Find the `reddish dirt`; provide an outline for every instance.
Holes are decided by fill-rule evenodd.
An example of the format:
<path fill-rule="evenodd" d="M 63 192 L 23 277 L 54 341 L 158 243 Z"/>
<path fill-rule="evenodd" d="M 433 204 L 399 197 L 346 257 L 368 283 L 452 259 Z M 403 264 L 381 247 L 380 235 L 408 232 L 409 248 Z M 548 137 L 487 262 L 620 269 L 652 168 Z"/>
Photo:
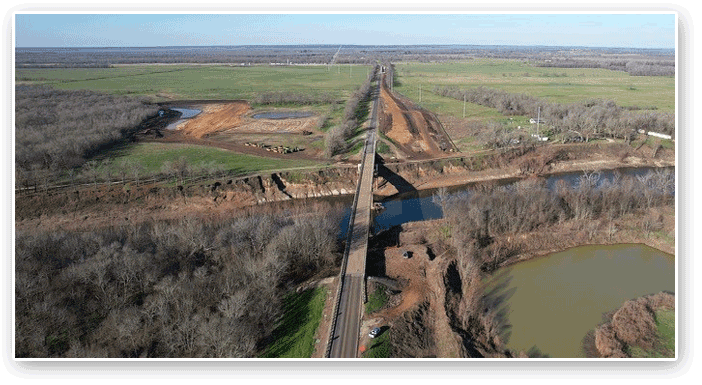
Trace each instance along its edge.
<path fill-rule="evenodd" d="M 252 113 L 249 103 L 243 100 L 221 101 L 203 101 L 177 101 L 166 103 L 164 107 L 186 106 L 202 110 L 198 115 L 178 124 L 174 130 L 164 128 L 176 118 L 174 114 L 159 119 L 145 130 L 141 131 L 133 138 L 138 141 L 164 142 L 193 144 L 220 148 L 256 156 L 295 160 L 321 160 L 321 150 L 312 145 L 322 139 L 324 134 L 316 129 L 320 116 L 300 118 L 280 119 L 255 119 L 251 117 Z M 246 142 L 266 144 L 271 149 L 278 146 L 300 147 L 304 150 L 284 154 L 259 147 L 247 146 Z"/>
<path fill-rule="evenodd" d="M 422 109 L 409 100 L 393 93 L 383 84 L 380 95 L 381 100 L 380 129 L 386 136 L 394 141 L 404 155 L 411 159 L 426 159 L 441 156 L 453 149 L 449 139 L 444 132 L 438 119 L 430 113 Z"/>
<path fill-rule="evenodd" d="M 249 104 L 244 101 L 235 101 L 224 103 L 206 104 L 201 106 L 202 112 L 195 117 L 186 121 L 178 126 L 178 130 L 185 134 L 192 136 L 196 138 L 201 138 L 210 134 L 239 126 L 242 123 L 244 114 L 250 110 Z"/>
<path fill-rule="evenodd" d="M 443 272 L 445 268 L 445 260 L 443 252 L 430 261 L 428 250 L 437 231 L 438 221 L 423 221 L 403 225 L 399 246 L 385 249 L 385 267 L 387 276 L 394 279 L 403 284 L 400 294 L 395 297 L 391 297 L 387 306 L 379 311 L 369 315 L 365 315 L 361 329 L 361 345 L 369 346 L 371 341 L 367 334 L 373 327 L 388 325 L 408 312 L 425 302 L 429 302 L 429 319 L 434 332 L 436 351 L 436 357 L 460 357 L 460 340 L 451 329 L 445 312 L 442 292 Z M 405 250 L 411 252 L 411 258 L 405 259 L 402 255 Z"/>
<path fill-rule="evenodd" d="M 243 143 L 229 140 L 214 136 L 199 138 L 189 135 L 178 130 L 162 130 L 162 137 L 158 138 L 143 136 L 138 136 L 136 141 L 153 142 L 160 142 L 175 143 L 192 144 L 220 148 L 230 150 L 239 153 L 264 157 L 295 160 L 320 160 L 315 152 L 307 150 L 285 154 L 268 151 L 262 148 L 247 146 Z"/>

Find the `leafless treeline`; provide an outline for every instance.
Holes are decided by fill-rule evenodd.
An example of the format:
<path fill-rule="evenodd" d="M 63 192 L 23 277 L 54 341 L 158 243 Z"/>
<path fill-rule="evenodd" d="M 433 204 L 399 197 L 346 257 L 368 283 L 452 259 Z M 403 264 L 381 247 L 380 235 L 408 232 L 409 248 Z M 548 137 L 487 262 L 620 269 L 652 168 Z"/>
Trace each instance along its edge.
<path fill-rule="evenodd" d="M 532 231 L 569 221 L 580 223 L 585 229 L 591 221 L 600 219 L 611 220 L 652 207 L 674 204 L 674 173 L 669 170 L 651 172 L 638 177 L 615 175 L 611 179 L 601 178 L 598 173 L 583 174 L 573 186 L 561 179 L 553 189 L 548 189 L 544 180 L 528 180 L 505 186 L 485 185 L 474 189 L 470 194 L 447 196 L 444 192 L 436 195 L 435 199 L 441 204 L 451 230 L 451 242 L 456 251 L 457 261 L 450 269 L 453 273 L 454 291 L 461 293 L 456 313 L 458 325 L 471 336 L 472 346 L 485 356 L 515 356 L 519 353 L 506 351 L 502 342 L 504 327 L 504 309 L 500 308 L 499 288 L 486 291 L 485 277 L 493 272 L 504 262 L 522 252 L 518 243 L 501 242 L 498 238 L 503 235 L 527 234 Z M 648 230 L 654 230 L 658 223 L 644 218 L 643 227 L 649 226 Z"/>
<path fill-rule="evenodd" d="M 625 71 L 633 75 L 674 75 L 674 49 L 597 48 L 573 47 L 458 45 L 370 46 L 352 45 L 342 47 L 335 61 L 338 64 L 370 64 L 379 61 L 404 61 L 443 62 L 485 57 L 528 61 L 540 66 L 579 68 L 603 68 Z M 329 64 L 340 46 L 335 45 L 292 45 L 288 46 L 235 46 L 179 47 L 85 48 L 16 48 L 16 64 L 18 68 L 47 67 L 108 67 L 112 64 L 160 63 L 228 63 L 239 65 L 279 63 L 283 64 L 294 63 Z"/>
<path fill-rule="evenodd" d="M 547 136 L 560 135 L 563 141 L 576 137 L 586 141 L 593 138 L 604 137 L 630 139 L 639 130 L 659 132 L 675 136 L 675 118 L 673 114 L 650 111 L 633 111 L 636 107 L 622 108 L 612 101 L 608 101 L 592 99 L 582 103 L 561 104 L 524 94 L 513 94 L 501 90 L 484 87 L 461 89 L 454 87 L 435 87 L 434 92 L 439 95 L 459 100 L 494 108 L 504 115 L 521 115 L 537 118 L 536 113 L 539 107 L 543 130 L 542 134 Z"/>
<path fill-rule="evenodd" d="M 267 92 L 256 95 L 253 100 L 254 104 L 266 105 L 283 104 L 307 105 L 318 104 L 330 104 L 338 101 L 332 94 L 324 93 L 315 95 L 313 94 L 306 94 L 298 92 L 284 91 L 277 92 Z"/>
<path fill-rule="evenodd" d="M 16 234 L 16 303 L 16 351 L 18 357 L 250 357 L 259 354 L 281 313 L 281 298 L 292 286 L 326 269 L 337 268 L 337 235 L 340 216 L 328 207 L 314 214 L 290 218 L 280 214 L 255 215 L 206 224 L 200 220 L 189 218 L 174 222 L 155 222 L 87 232 Z"/>
<path fill-rule="evenodd" d="M 129 130 L 133 130 L 146 118 L 156 114 L 159 107 L 144 100 L 121 96 L 108 95 L 87 91 L 73 91 L 57 90 L 44 86 L 17 85 L 15 108 L 15 162 L 19 173 L 53 173 L 73 168 L 81 165 L 104 145 L 123 139 Z"/>
<path fill-rule="evenodd" d="M 550 60 L 538 62 L 536 66 L 545 67 L 570 68 L 600 68 L 626 72 L 633 76 L 675 76 L 675 61 L 673 57 L 667 60 L 649 60 L 641 59 L 637 60 L 619 59 L 601 59 L 572 59 Z"/>
<path fill-rule="evenodd" d="M 354 136 L 359 125 L 366 116 L 370 113 L 368 103 L 370 101 L 372 90 L 372 83 L 375 79 L 378 68 L 375 66 L 361 86 L 349 97 L 345 105 L 342 122 L 341 124 L 330 128 L 325 137 L 325 146 L 324 155 L 328 157 L 341 153 L 349 149 L 352 145 L 347 141 Z"/>

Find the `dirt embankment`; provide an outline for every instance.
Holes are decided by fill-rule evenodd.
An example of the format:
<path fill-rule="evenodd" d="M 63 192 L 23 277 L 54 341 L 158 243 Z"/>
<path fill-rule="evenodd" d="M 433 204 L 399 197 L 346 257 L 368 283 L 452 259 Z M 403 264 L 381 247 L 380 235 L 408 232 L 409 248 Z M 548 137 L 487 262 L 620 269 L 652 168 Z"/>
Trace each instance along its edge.
<path fill-rule="evenodd" d="M 402 151 L 401 157 L 409 159 L 427 159 L 455 151 L 455 149 L 436 116 L 430 112 L 421 108 L 408 99 L 393 93 L 383 84 L 380 95 L 381 99 L 380 105 L 381 109 L 379 116 L 379 129 Z"/>
<path fill-rule="evenodd" d="M 482 154 L 412 162 L 388 163 L 382 165 L 389 170 L 386 174 L 394 178 L 379 177 L 374 194 L 378 196 L 390 196 L 409 188 L 419 190 L 454 186 L 476 182 L 515 178 L 524 178 L 535 175 L 540 176 L 569 172 L 604 170 L 631 167 L 666 167 L 675 166 L 675 155 L 673 150 L 654 150 L 646 146 L 636 149 L 622 143 L 590 143 L 592 144 L 558 145 L 539 147 L 526 147 Z"/>
<path fill-rule="evenodd" d="M 180 124 L 177 128 L 183 133 L 199 139 L 211 134 L 239 126 L 242 122 L 244 118 L 244 114 L 250 110 L 249 104 L 244 101 L 233 101 L 227 103 L 205 104 L 199 107 L 203 110 L 199 115 Z"/>
<path fill-rule="evenodd" d="M 369 294 L 384 282 L 382 276 L 391 279 L 394 284 L 385 284 L 389 298 L 386 307 L 365 317 L 362 328 L 362 342 L 372 346 L 373 341 L 366 337 L 369 330 L 377 326 L 388 328 L 392 357 L 481 357 L 502 358 L 515 357 L 528 358 L 527 352 L 513 352 L 504 347 L 501 328 L 490 317 L 491 312 L 475 309 L 474 290 L 481 290 L 468 282 L 474 282 L 446 234 L 448 223 L 443 219 L 405 224 L 374 237 L 371 242 L 368 259 L 368 274 L 382 278 L 369 279 Z M 674 254 L 675 213 L 673 207 L 652 208 L 648 214 L 633 214 L 611 222 L 605 219 L 583 222 L 573 221 L 540 229 L 527 234 L 505 235 L 494 238 L 494 242 L 519 252 L 503 263 L 502 266 L 535 258 L 572 247 L 588 244 L 643 243 Z M 599 350 L 598 356 L 619 357 L 628 345 L 650 342 L 652 333 L 651 309 L 659 307 L 646 303 L 628 304 L 613 320 L 617 329 L 610 325 L 602 326 L 597 332 L 597 346 L 594 332 L 590 340 L 591 350 Z M 660 218 L 663 237 L 652 236 L 639 225 L 649 217 Z M 655 300 L 656 304 L 670 304 L 669 300 Z M 641 313 L 642 317 L 624 317 L 628 315 Z M 402 257 L 407 250 L 411 258 Z"/>
<path fill-rule="evenodd" d="M 314 144 L 322 140 L 325 134 L 317 129 L 323 117 L 312 113 L 297 117 L 293 114 L 290 118 L 254 118 L 256 113 L 246 100 L 222 100 L 204 101 L 185 101 L 162 103 L 165 112 L 164 116 L 158 119 L 146 129 L 141 130 L 130 139 L 134 141 L 192 144 L 225 149 L 239 153 L 264 157 L 291 160 L 321 160 L 321 151 Z M 171 108 L 185 108 L 202 110 L 195 117 L 179 120 L 180 114 Z M 285 111 L 267 109 L 266 111 L 285 115 Z M 280 151 L 285 147 L 296 150 L 292 151 Z"/>
<path fill-rule="evenodd" d="M 47 229 L 75 229 L 135 223 L 145 220 L 159 218 L 180 218 L 186 215 L 216 215 L 265 203 L 281 202 L 311 198 L 350 195 L 355 192 L 358 168 L 350 166 L 315 171 L 283 172 L 234 178 L 224 177 L 198 182 L 187 182 L 182 185 L 170 186 L 163 183 L 113 184 L 16 195 L 15 201 L 16 229 L 40 227 Z"/>

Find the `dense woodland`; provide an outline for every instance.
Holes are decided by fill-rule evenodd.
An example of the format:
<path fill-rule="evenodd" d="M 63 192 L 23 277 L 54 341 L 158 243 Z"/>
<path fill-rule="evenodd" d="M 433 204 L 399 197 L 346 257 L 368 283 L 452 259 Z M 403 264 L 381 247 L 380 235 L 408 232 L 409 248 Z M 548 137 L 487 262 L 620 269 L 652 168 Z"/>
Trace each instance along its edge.
<path fill-rule="evenodd" d="M 18 182 L 47 178 L 51 179 L 53 175 L 82 165 L 105 146 L 123 139 L 130 132 L 136 129 L 143 120 L 158 113 L 158 106 L 144 100 L 121 96 L 109 95 L 88 91 L 72 91 L 58 90 L 45 86 L 16 85 L 15 92 L 15 160 Z"/>
<path fill-rule="evenodd" d="M 560 180 L 552 190 L 546 187 L 544 180 L 527 180 L 508 186 L 482 185 L 465 194 L 448 197 L 444 193 L 435 194 L 435 200 L 441 204 L 451 230 L 451 243 L 457 254 L 457 262 L 448 269 L 458 278 L 452 281 L 460 283 L 460 287 L 453 288 L 458 294 L 454 308 L 457 328 L 464 331 L 475 340 L 470 342 L 479 354 L 485 356 L 518 356 L 517 352 L 508 352 L 501 343 L 505 327 L 502 309 L 499 305 L 499 293 L 485 293 L 485 278 L 499 268 L 501 264 L 522 252 L 519 244 L 504 242 L 505 235 L 525 234 L 552 226 L 570 223 L 581 227 L 584 232 L 597 231 L 597 227 L 590 226 L 600 220 L 606 223 L 633 214 L 638 218 L 637 227 L 647 231 L 656 231 L 662 227 L 661 218 L 647 214 L 651 208 L 675 205 L 675 181 L 674 172 L 670 170 L 660 170 L 637 177 L 615 175 L 612 179 L 601 178 L 599 173 L 584 174 L 574 186 Z"/>
<path fill-rule="evenodd" d="M 314 214 L 292 217 L 285 214 L 243 216 L 215 223 L 203 223 L 201 219 L 187 218 L 177 221 L 161 221 L 83 232 L 18 233 L 16 237 L 15 260 L 16 357 L 252 357 L 261 354 L 280 314 L 282 298 L 294 285 L 323 272 L 330 275 L 338 268 L 339 248 L 338 237 L 340 214 L 336 209 L 317 208 Z"/>
<path fill-rule="evenodd" d="M 105 67 L 116 64 L 161 63 L 222 63 L 235 65 L 274 64 L 373 64 L 380 61 L 405 61 L 442 62 L 483 58 L 515 59 L 530 62 L 538 66 L 570 68 L 602 68 L 626 72 L 636 76 L 671 76 L 675 74 L 675 54 L 673 49 L 648 49 L 579 47 L 504 46 L 454 45 L 371 46 L 292 45 L 288 46 L 243 46 L 108 48 L 16 48 L 16 68 Z"/>
<path fill-rule="evenodd" d="M 629 140 L 640 130 L 664 133 L 675 137 L 675 115 L 650 110 L 640 111 L 638 106 L 622 107 L 611 101 L 591 99 L 583 103 L 560 104 L 525 94 L 515 94 L 496 89 L 481 87 L 462 89 L 455 87 L 435 87 L 433 91 L 439 95 L 473 103 L 496 109 L 505 116 L 518 115 L 533 117 L 535 112 L 540 108 L 542 135 L 549 137 L 555 135 L 565 142 L 576 139 L 585 141 L 595 138 L 620 138 Z M 501 147 L 510 143 L 514 138 L 506 131 L 492 142 L 494 147 Z"/>

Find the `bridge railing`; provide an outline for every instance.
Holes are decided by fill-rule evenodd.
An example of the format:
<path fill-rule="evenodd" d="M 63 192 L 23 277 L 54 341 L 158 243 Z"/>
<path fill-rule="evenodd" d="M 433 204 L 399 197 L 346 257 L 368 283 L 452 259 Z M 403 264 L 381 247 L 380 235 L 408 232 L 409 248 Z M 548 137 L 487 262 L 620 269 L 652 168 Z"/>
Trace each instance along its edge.
<path fill-rule="evenodd" d="M 353 239 L 355 220 L 363 177 L 366 170 L 366 148 L 364 145 L 364 156 L 362 159 L 357 181 L 355 195 L 353 200 L 347 233 L 345 250 L 343 255 L 339 277 L 339 283 L 333 308 L 333 317 L 331 322 L 325 357 L 329 358 L 331 354 L 338 317 L 338 309 L 340 305 L 341 296 L 345 282 L 345 276 L 347 264 Z M 367 297 L 365 280 L 366 256 L 363 259 L 363 270 L 364 274 L 362 288 L 363 303 L 367 302 Z M 375 151 L 376 135 L 368 136 L 372 141 L 373 150 L 372 154 L 370 172 L 373 172 L 373 166 L 375 159 Z M 372 120 L 376 120 L 376 124 L 370 128 L 375 129 L 377 125 L 376 117 L 378 100 L 377 96 L 373 105 Z"/>
<path fill-rule="evenodd" d="M 355 222 L 355 214 L 358 202 L 360 189 L 364 168 L 364 165 L 362 161 L 360 171 L 358 177 L 354 199 L 352 204 L 347 233 L 346 238 L 346 243 L 341 265 L 339 276 L 339 283 L 333 308 L 333 316 L 330 328 L 328 341 L 326 351 L 326 357 L 330 358 L 338 315 L 338 309 L 340 304 L 345 278 L 344 280 L 353 234 L 353 230 Z"/>

